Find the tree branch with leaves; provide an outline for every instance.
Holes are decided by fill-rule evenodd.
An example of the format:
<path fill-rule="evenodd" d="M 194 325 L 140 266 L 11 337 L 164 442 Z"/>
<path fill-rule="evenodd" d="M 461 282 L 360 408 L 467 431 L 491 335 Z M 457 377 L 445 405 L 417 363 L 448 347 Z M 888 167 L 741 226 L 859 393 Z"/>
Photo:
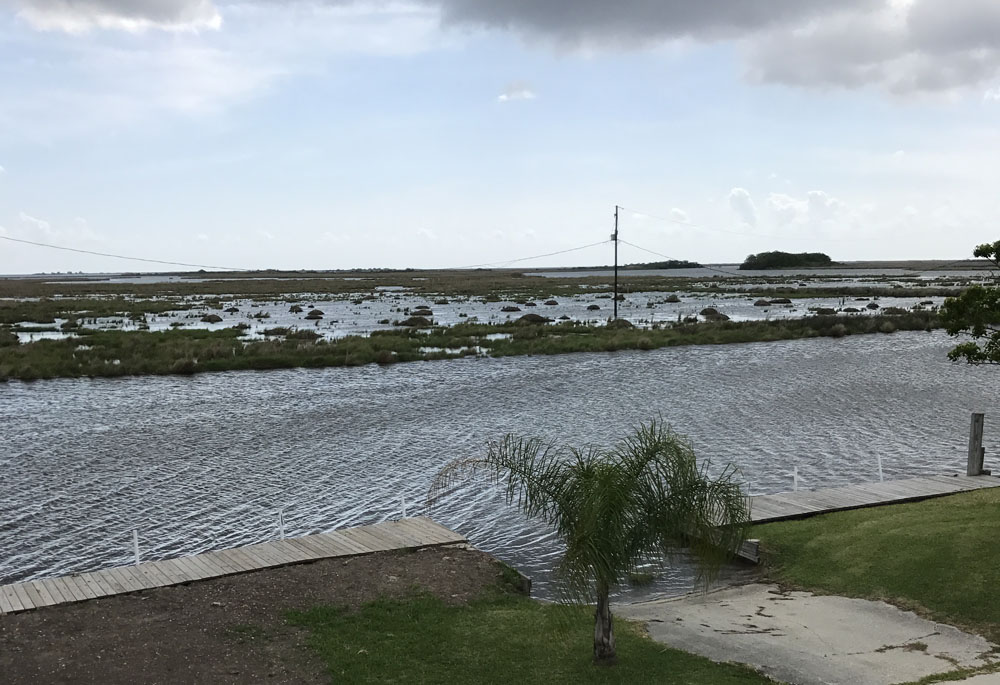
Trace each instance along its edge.
<path fill-rule="evenodd" d="M 947 298 L 940 312 L 941 321 L 950 336 L 968 336 L 972 339 L 957 345 L 947 354 L 952 361 L 965 361 L 970 364 L 1000 364 L 1000 287 L 994 286 L 972 285 L 956 298 Z M 976 246 L 973 256 L 988 259 L 1000 273 L 1000 241 Z"/>

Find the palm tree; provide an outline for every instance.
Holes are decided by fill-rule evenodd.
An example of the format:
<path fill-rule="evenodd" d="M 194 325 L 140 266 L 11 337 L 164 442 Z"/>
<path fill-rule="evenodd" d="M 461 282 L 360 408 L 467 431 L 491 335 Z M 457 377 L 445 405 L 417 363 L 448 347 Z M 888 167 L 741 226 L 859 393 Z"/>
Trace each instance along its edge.
<path fill-rule="evenodd" d="M 637 428 L 613 449 L 557 447 L 535 438 L 527 439 L 510 435 L 489 443 L 486 457 L 453 460 L 438 473 L 431 488 L 431 503 L 456 482 L 475 476 L 486 476 L 492 483 L 503 486 L 508 504 L 515 504 L 525 515 L 539 519 L 554 527 L 566 546 L 557 573 L 567 600 L 595 604 L 594 660 L 608 665 L 616 659 L 615 642 L 609 600 L 610 591 L 650 560 L 667 558 L 679 548 L 689 548 L 699 571 L 699 580 L 710 581 L 743 542 L 749 519 L 748 501 L 735 481 L 736 469 L 728 465 L 717 478 L 711 478 L 706 464 L 698 466 L 691 444 L 661 421 L 654 420 Z"/>

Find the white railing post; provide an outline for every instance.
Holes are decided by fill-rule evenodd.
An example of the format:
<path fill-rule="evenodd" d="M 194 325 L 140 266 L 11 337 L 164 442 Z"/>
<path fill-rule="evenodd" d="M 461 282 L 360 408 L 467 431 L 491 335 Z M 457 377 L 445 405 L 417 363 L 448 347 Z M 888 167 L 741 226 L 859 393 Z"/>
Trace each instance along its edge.
<path fill-rule="evenodd" d="M 140 554 L 138 538 L 138 533 L 137 529 L 132 529 L 132 537 L 134 557 L 134 564 L 138 566 L 140 563 Z"/>
<path fill-rule="evenodd" d="M 285 529 L 283 515 L 283 509 L 279 509 L 277 513 L 278 515 L 278 525 L 279 539 L 285 539 Z"/>
<path fill-rule="evenodd" d="M 401 517 L 406 519 L 407 515 L 407 508 L 405 496 L 401 496 Z"/>

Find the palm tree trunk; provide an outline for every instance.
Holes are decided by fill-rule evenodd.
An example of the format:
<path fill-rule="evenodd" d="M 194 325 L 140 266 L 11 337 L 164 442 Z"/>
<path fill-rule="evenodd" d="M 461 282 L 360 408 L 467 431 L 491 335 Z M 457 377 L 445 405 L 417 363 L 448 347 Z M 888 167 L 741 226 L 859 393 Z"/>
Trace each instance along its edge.
<path fill-rule="evenodd" d="M 595 615 L 594 646 L 594 659 L 597 664 L 612 665 L 616 660 L 616 654 L 615 641 L 609 601 L 609 585 L 598 581 L 597 604 Z"/>

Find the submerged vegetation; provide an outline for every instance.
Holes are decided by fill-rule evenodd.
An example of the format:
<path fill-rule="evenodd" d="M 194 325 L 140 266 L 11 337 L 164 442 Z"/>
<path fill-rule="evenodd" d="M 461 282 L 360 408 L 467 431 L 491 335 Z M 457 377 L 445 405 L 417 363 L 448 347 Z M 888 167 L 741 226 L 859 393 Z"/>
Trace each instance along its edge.
<path fill-rule="evenodd" d="M 644 350 L 683 345 L 741 343 L 893 332 L 899 330 L 930 330 L 937 326 L 937 315 L 929 310 L 889 316 L 815 316 L 803 319 L 739 322 L 728 321 L 667 325 L 648 329 L 585 325 L 574 321 L 555 324 L 459 324 L 451 327 L 411 328 L 377 331 L 368 336 L 348 336 L 332 340 L 314 339 L 311 331 L 288 331 L 263 340 L 245 339 L 245 330 L 237 327 L 218 330 L 182 329 L 159 331 L 96 331 L 83 328 L 75 329 L 73 337 L 12 345 L 10 329 L 0 328 L 0 380 L 69 377 L 183 374 L 231 370 L 345 366 L 355 366 L 479 356 L 501 356 Z"/>

